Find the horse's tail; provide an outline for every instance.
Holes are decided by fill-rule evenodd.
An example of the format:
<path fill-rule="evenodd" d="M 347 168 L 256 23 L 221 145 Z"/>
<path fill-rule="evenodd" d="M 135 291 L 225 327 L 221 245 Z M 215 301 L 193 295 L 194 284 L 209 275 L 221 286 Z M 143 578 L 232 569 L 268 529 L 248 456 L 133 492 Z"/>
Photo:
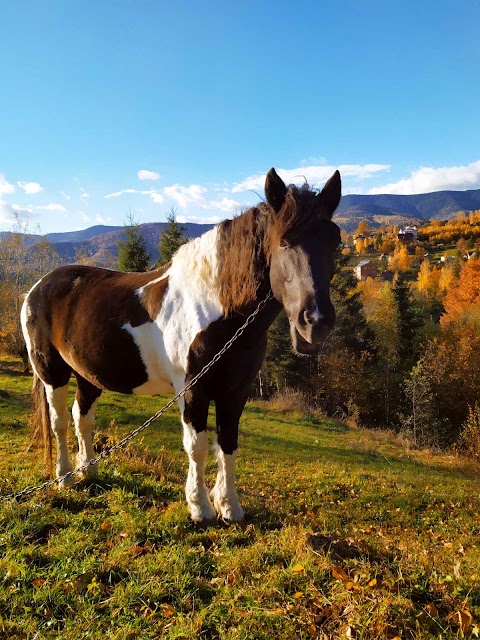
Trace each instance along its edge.
<path fill-rule="evenodd" d="M 52 448 L 51 425 L 49 408 L 44 385 L 44 384 L 34 371 L 33 378 L 33 386 L 32 390 L 33 404 L 32 431 L 32 443 L 42 449 L 43 447 L 47 471 L 51 477 L 52 474 Z"/>

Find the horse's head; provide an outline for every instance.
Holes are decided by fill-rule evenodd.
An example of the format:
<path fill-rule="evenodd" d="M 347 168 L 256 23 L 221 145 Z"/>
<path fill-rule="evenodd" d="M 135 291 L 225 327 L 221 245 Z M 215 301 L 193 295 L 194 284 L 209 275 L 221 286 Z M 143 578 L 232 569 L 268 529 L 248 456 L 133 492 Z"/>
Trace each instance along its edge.
<path fill-rule="evenodd" d="M 335 311 L 330 299 L 330 282 L 333 276 L 335 253 L 340 241 L 340 229 L 331 221 L 332 215 L 339 203 L 341 195 L 341 181 L 339 171 L 335 172 L 320 193 L 310 190 L 307 185 L 299 188 L 293 185 L 287 186 L 272 168 L 266 176 L 265 193 L 270 209 L 269 239 L 270 269 L 270 284 L 275 297 L 282 303 L 290 323 L 291 338 L 294 349 L 301 354 L 317 354 L 321 344 L 333 328 L 335 321 Z"/>

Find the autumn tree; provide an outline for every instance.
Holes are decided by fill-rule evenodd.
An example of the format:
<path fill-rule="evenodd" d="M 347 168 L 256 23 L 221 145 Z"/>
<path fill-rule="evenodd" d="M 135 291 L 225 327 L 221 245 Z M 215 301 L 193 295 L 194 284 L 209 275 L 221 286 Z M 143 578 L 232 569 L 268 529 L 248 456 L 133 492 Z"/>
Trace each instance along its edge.
<path fill-rule="evenodd" d="M 374 336 L 367 323 L 362 305 L 361 294 L 357 288 L 357 281 L 351 270 L 344 268 L 347 262 L 346 258 L 340 257 L 338 268 L 331 284 L 331 296 L 337 315 L 335 327 L 329 337 L 322 346 L 312 377 L 315 383 L 314 396 L 316 405 L 328 414 L 339 414 L 348 417 L 352 412 L 357 413 L 360 420 L 370 424 L 373 417 L 372 406 L 376 405 L 374 383 L 372 377 L 372 364 L 375 353 Z"/>
<path fill-rule="evenodd" d="M 370 234 L 370 229 L 368 223 L 365 221 L 360 221 L 360 222 L 357 228 L 356 235 L 363 235 L 368 237 Z"/>
<path fill-rule="evenodd" d="M 463 425 L 467 419 L 470 407 L 474 406 L 480 395 L 480 332 L 475 324 L 452 322 L 442 328 L 441 334 L 434 340 L 430 341 L 427 345 L 419 366 L 419 372 L 430 389 L 430 397 L 422 419 L 424 444 L 436 446 L 447 446 L 457 441 Z"/>
<path fill-rule="evenodd" d="M 389 263 L 390 269 L 394 271 L 403 271 L 407 270 L 411 267 L 412 263 L 412 256 L 409 255 L 407 246 L 403 243 L 397 243 L 392 257 Z"/>
<path fill-rule="evenodd" d="M 17 215 L 11 232 L 3 236 L 0 240 L 0 336 L 6 349 L 13 354 L 22 356 L 26 364 L 26 354 L 24 341 L 20 323 L 20 311 L 24 296 L 35 283 L 45 274 L 61 264 L 60 256 L 53 246 L 47 239 L 36 234 L 31 234 L 27 223 L 23 221 Z"/>
<path fill-rule="evenodd" d="M 480 327 L 480 259 L 474 258 L 466 262 L 462 268 L 459 277 L 454 286 L 450 286 L 447 292 L 443 302 L 446 313 L 441 317 L 441 323 L 445 326 L 452 322 L 470 322 Z"/>
<path fill-rule="evenodd" d="M 400 334 L 400 324 L 397 303 L 390 284 L 386 282 L 374 287 L 374 294 L 366 311 L 366 315 L 369 326 L 374 333 L 377 355 L 376 367 L 377 383 L 381 389 L 380 400 L 381 404 L 378 408 L 377 419 L 385 425 L 392 421 L 394 406 L 392 402 L 398 382 L 396 374 L 399 360 Z"/>
<path fill-rule="evenodd" d="M 118 270 L 128 272 L 140 272 L 148 270 L 151 260 L 151 256 L 146 247 L 146 243 L 139 230 L 139 226 L 132 214 L 128 214 L 125 226 L 126 239 L 118 241 Z"/>

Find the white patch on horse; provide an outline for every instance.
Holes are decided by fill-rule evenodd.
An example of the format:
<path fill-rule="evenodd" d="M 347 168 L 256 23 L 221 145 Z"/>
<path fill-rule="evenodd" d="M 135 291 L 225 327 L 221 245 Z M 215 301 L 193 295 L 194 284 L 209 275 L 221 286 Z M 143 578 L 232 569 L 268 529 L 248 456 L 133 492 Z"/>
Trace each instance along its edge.
<path fill-rule="evenodd" d="M 324 315 L 319 311 L 318 304 L 310 315 L 312 321 L 316 323 L 323 319 L 324 317 Z"/>
<path fill-rule="evenodd" d="M 196 432 L 192 425 L 182 419 L 183 427 L 183 442 L 184 448 L 189 457 L 189 468 L 186 485 L 186 497 L 192 520 L 196 522 L 200 522 L 204 520 L 211 520 L 216 517 L 216 513 L 210 501 L 207 488 L 205 484 L 205 466 L 208 453 L 208 434 L 206 430 L 199 433 Z"/>
<path fill-rule="evenodd" d="M 37 286 L 41 282 L 43 278 L 41 278 L 29 291 L 25 296 L 21 309 L 20 314 L 20 319 L 22 330 L 26 345 L 27 351 L 32 369 L 35 374 L 39 377 L 34 365 L 30 356 L 31 352 L 31 341 L 30 336 L 27 325 L 31 315 L 31 310 L 29 302 L 29 297 L 31 293 Z"/>
<path fill-rule="evenodd" d="M 56 477 L 62 476 L 73 469 L 73 467 L 69 457 L 67 435 L 70 418 L 67 405 L 68 389 L 68 384 L 62 387 L 54 388 L 50 385 L 44 383 L 49 410 L 52 430 L 56 436 L 57 446 Z M 61 484 L 67 486 L 74 483 L 73 477 L 70 477 Z"/>
<path fill-rule="evenodd" d="M 169 270 L 167 270 L 167 271 L 157 278 L 152 280 L 135 291 L 136 295 L 141 298 L 146 288 L 163 280 L 169 277 Z"/>
<path fill-rule="evenodd" d="M 98 401 L 98 397 L 93 403 L 86 415 L 82 415 L 80 409 L 77 399 L 75 399 L 72 409 L 72 415 L 75 426 L 75 430 L 78 442 L 77 468 L 84 465 L 87 462 L 95 457 L 95 453 L 93 447 L 93 428 L 95 411 Z M 90 465 L 86 471 L 86 475 L 97 475 L 97 465 Z"/>
<path fill-rule="evenodd" d="M 133 393 L 151 395 L 172 391 L 170 384 L 181 376 L 185 377 L 188 364 L 188 353 L 195 336 L 223 314 L 217 291 L 217 228 L 214 229 L 180 247 L 174 256 L 169 270 L 158 281 L 168 276 L 168 280 L 159 314 L 155 320 L 133 328 L 129 322 L 122 327 L 132 335 L 146 369 L 148 377 L 147 382 L 133 389 Z M 141 287 L 135 292 L 140 297 L 145 287 Z"/>
<path fill-rule="evenodd" d="M 244 516 L 244 512 L 239 502 L 235 484 L 235 463 L 237 455 L 237 450 L 230 454 L 225 454 L 217 443 L 214 446 L 218 464 L 218 471 L 215 486 L 211 493 L 214 504 L 216 510 L 225 520 L 234 522 L 243 520 Z"/>

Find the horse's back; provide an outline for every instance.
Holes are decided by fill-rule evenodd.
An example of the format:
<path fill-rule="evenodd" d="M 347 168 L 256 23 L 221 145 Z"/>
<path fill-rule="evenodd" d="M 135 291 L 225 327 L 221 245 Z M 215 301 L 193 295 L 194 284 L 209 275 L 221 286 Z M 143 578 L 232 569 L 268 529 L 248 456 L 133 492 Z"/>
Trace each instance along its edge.
<path fill-rule="evenodd" d="M 22 322 L 32 362 L 58 360 L 57 353 L 68 367 L 100 388 L 130 393 L 148 382 L 148 374 L 138 346 L 126 326 L 144 326 L 152 324 L 151 311 L 157 313 L 160 303 L 154 304 L 149 298 L 150 306 L 141 298 L 142 287 L 150 283 L 159 298 L 168 284 L 168 276 L 162 276 L 162 272 L 136 273 L 127 274 L 100 268 L 78 265 L 59 267 L 41 279 L 27 296 L 22 314 Z"/>

